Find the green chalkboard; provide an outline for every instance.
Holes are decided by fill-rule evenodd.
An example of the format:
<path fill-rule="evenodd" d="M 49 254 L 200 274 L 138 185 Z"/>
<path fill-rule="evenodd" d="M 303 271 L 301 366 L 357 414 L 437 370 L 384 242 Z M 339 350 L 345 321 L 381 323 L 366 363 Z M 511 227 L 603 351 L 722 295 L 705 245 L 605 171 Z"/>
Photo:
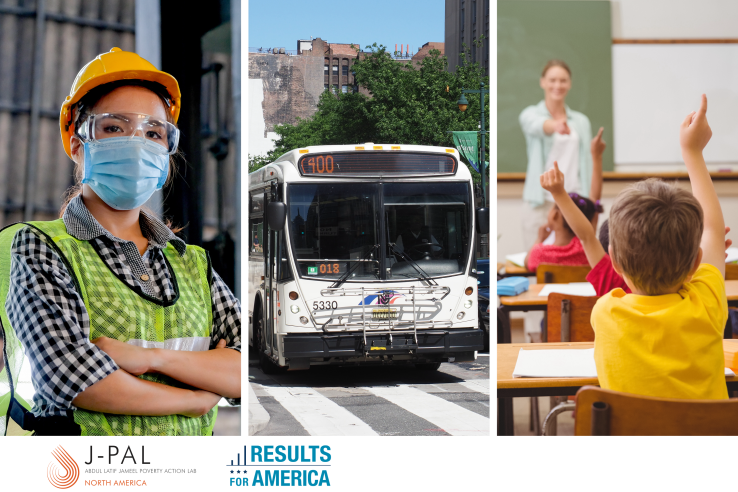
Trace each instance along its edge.
<path fill-rule="evenodd" d="M 610 1 L 498 0 L 497 146 L 497 172 L 525 172 L 527 165 L 525 140 L 517 118 L 525 107 L 536 104 L 543 99 L 543 92 L 539 85 L 542 68 L 549 59 L 563 59 L 572 70 L 572 86 L 566 100 L 568 106 L 587 115 L 592 125 L 593 136 L 602 125 L 607 148 L 603 158 L 603 169 L 613 170 L 613 135 Z"/>

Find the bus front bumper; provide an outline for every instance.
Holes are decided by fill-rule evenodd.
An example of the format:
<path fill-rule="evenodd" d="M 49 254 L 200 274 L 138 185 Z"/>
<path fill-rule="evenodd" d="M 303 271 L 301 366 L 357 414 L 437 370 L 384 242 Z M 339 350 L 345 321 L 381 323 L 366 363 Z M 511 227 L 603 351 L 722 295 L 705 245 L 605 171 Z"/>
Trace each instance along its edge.
<path fill-rule="evenodd" d="M 309 359 L 315 361 L 319 358 L 326 360 L 334 359 L 375 358 L 386 358 L 392 356 L 400 356 L 404 359 L 443 361 L 447 362 L 473 360 L 475 351 L 483 350 L 483 330 L 470 329 L 426 330 L 417 332 L 417 344 L 412 333 L 400 333 L 390 336 L 386 334 L 366 334 L 366 344 L 362 332 L 321 334 L 286 334 L 283 339 L 284 358 L 292 361 Z"/>

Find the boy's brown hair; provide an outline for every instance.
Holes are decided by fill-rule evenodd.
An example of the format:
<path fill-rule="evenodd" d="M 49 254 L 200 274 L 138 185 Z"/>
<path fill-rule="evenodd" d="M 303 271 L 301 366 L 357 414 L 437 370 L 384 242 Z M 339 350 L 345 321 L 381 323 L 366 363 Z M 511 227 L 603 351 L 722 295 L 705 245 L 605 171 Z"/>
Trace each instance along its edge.
<path fill-rule="evenodd" d="M 691 269 L 698 254 L 703 230 L 703 211 L 697 199 L 689 192 L 655 178 L 651 178 L 631 185 L 618 195 L 610 213 L 609 222 L 609 237 L 613 260 L 638 288 L 650 295 L 658 295 L 684 281 Z"/>

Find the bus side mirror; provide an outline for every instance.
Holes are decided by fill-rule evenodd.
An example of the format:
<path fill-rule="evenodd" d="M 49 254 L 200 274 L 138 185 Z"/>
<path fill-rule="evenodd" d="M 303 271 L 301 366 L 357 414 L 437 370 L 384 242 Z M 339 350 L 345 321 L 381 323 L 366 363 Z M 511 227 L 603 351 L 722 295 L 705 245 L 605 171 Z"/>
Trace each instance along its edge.
<path fill-rule="evenodd" d="M 270 202 L 267 206 L 266 212 L 268 225 L 271 230 L 279 231 L 283 230 L 286 217 L 286 205 L 282 202 Z"/>
<path fill-rule="evenodd" d="M 476 208 L 476 217 L 477 229 L 479 234 L 489 234 L 489 208 Z"/>

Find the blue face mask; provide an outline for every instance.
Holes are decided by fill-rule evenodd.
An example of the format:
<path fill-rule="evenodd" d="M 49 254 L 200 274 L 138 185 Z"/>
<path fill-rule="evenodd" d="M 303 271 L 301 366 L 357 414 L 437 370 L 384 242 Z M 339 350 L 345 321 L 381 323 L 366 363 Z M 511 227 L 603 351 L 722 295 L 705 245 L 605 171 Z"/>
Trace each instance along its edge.
<path fill-rule="evenodd" d="M 168 176 L 169 160 L 166 148 L 156 143 L 141 137 L 115 137 L 84 143 L 84 176 L 82 183 L 87 183 L 99 197 L 112 208 L 119 210 L 129 210 L 139 207 L 145 203 L 155 191 L 162 188 Z"/>

